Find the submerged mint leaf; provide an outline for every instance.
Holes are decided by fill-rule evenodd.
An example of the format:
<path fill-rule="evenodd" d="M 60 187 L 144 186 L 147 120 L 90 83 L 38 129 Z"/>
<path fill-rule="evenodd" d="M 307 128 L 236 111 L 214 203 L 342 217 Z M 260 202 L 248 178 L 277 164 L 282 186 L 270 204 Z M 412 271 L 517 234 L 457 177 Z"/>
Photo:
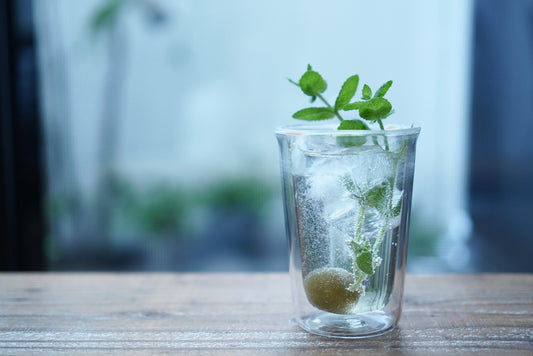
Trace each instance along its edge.
<path fill-rule="evenodd" d="M 344 82 L 342 87 L 339 93 L 334 106 L 337 110 L 341 109 L 347 104 L 348 104 L 355 94 L 359 81 L 359 75 L 353 75 Z"/>
<path fill-rule="evenodd" d="M 349 147 L 360 146 L 366 143 L 367 138 L 364 136 L 355 136 L 337 136 L 336 140 L 337 144 L 343 147 Z M 338 127 L 338 130 L 369 130 L 369 127 L 363 121 L 359 120 L 343 120 Z"/>
<path fill-rule="evenodd" d="M 363 87 L 362 92 L 362 98 L 366 100 L 369 100 L 372 96 L 372 91 L 368 85 L 366 83 Z"/>
<path fill-rule="evenodd" d="M 379 98 L 375 98 L 368 100 L 370 101 L 365 102 L 360 106 L 359 111 L 360 116 L 365 119 L 371 121 L 375 121 L 379 119 L 386 118 L 392 109 L 392 106 L 388 100 L 383 98 L 377 97 Z"/>
<path fill-rule="evenodd" d="M 369 275 L 373 274 L 374 273 L 372 265 L 372 258 L 373 256 L 371 252 L 362 252 L 356 259 L 356 263 L 360 270 Z"/>
<path fill-rule="evenodd" d="M 365 196 L 365 201 L 368 206 L 376 209 L 383 215 L 389 215 L 388 213 L 390 209 L 391 187 L 389 181 L 386 180 L 381 183 L 375 186 L 368 190 Z"/>
<path fill-rule="evenodd" d="M 367 140 L 368 139 L 364 136 L 337 136 L 336 139 L 337 144 L 342 147 L 352 147 L 361 146 L 365 144 Z"/>
<path fill-rule="evenodd" d="M 367 124 L 360 120 L 343 120 L 338 127 L 338 130 L 369 130 L 369 128 Z"/>
<path fill-rule="evenodd" d="M 307 108 L 297 111 L 299 112 L 294 113 L 292 117 L 296 119 L 304 120 L 309 121 L 323 120 L 333 118 L 335 115 L 331 108 L 325 107 L 311 107 Z"/>
<path fill-rule="evenodd" d="M 358 192 L 354 182 L 351 176 L 347 174 L 344 174 L 344 175 L 340 177 L 340 179 L 342 183 L 348 192 L 349 192 L 355 197 L 357 197 Z"/>
<path fill-rule="evenodd" d="M 299 85 L 302 90 L 305 94 L 310 96 L 315 97 L 326 90 L 327 86 L 326 82 L 318 72 L 312 70 L 310 64 L 307 71 L 302 75 L 299 81 Z"/>
<path fill-rule="evenodd" d="M 350 245 L 354 254 L 358 256 L 359 255 L 366 252 L 370 253 L 372 248 L 370 241 L 366 239 L 362 239 L 357 241 L 353 240 L 350 241 Z"/>
<path fill-rule="evenodd" d="M 402 206 L 403 198 L 403 196 L 402 195 L 392 210 L 392 212 L 391 217 L 395 217 L 400 215 Z"/>
<path fill-rule="evenodd" d="M 375 98 L 379 97 L 383 97 L 387 92 L 393 83 L 393 82 L 394 81 L 390 80 L 385 83 L 375 92 L 374 97 Z"/>

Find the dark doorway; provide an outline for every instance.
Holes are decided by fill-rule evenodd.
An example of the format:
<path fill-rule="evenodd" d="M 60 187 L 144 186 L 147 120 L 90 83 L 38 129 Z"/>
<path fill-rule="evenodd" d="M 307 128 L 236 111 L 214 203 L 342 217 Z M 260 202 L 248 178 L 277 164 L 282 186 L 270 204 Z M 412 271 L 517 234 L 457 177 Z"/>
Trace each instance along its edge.
<path fill-rule="evenodd" d="M 471 247 L 476 269 L 483 271 L 516 272 L 533 272 L 533 257 L 531 259 L 533 220 L 533 0 L 502 1 L 498 0 L 476 0 L 473 76 L 473 91 L 471 153 L 470 209 L 474 223 L 475 229 Z"/>
<path fill-rule="evenodd" d="M 44 233 L 45 234 L 42 201 L 42 179 L 41 134 L 37 90 L 36 51 L 31 0 L 2 0 L 0 6 L 0 171 L 0 270 L 42 270 L 45 266 L 43 249 Z"/>

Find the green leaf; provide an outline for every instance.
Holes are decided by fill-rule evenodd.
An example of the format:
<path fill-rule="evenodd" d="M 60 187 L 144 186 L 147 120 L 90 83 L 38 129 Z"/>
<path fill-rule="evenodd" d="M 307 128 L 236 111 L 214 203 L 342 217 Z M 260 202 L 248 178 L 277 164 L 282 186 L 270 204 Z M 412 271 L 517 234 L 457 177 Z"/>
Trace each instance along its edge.
<path fill-rule="evenodd" d="M 356 263 L 360 270 L 369 275 L 371 275 L 374 273 L 372 265 L 372 257 L 373 257 L 371 252 L 362 252 L 356 259 Z"/>
<path fill-rule="evenodd" d="M 335 103 L 335 109 L 339 110 L 339 109 L 343 108 L 346 104 L 348 104 L 355 94 L 359 81 L 359 75 L 355 75 L 348 78 L 344 83 L 340 91 Z"/>
<path fill-rule="evenodd" d="M 350 246 L 351 246 L 355 256 L 358 256 L 363 253 L 371 253 L 372 246 L 369 240 L 363 238 L 358 240 L 357 241 L 353 240 L 350 241 Z"/>
<path fill-rule="evenodd" d="M 93 33 L 95 35 L 99 34 L 110 28 L 116 21 L 118 17 L 123 4 L 124 4 L 124 0 L 108 0 L 94 12 L 91 18 L 90 22 L 90 26 Z"/>
<path fill-rule="evenodd" d="M 383 97 L 387 92 L 393 83 L 393 82 L 394 81 L 390 80 L 385 83 L 375 92 L 374 97 L 375 98 L 379 97 Z"/>
<path fill-rule="evenodd" d="M 360 146 L 366 143 L 366 136 L 337 136 L 336 141 L 339 146 L 345 147 L 349 147 Z M 369 130 L 369 127 L 363 121 L 359 120 L 343 120 L 338 127 L 338 130 Z"/>
<path fill-rule="evenodd" d="M 360 105 L 359 111 L 359 115 L 366 120 L 375 121 L 378 119 L 386 118 L 392 109 L 392 106 L 388 100 L 383 98 L 374 98 Z"/>
<path fill-rule="evenodd" d="M 400 215 L 402 206 L 403 198 L 403 196 L 401 196 L 397 203 L 392 210 L 392 214 L 391 217 L 395 217 Z"/>
<path fill-rule="evenodd" d="M 307 108 L 297 111 L 292 117 L 296 119 L 304 120 L 309 121 L 323 120 L 333 118 L 335 115 L 331 108 L 323 107 L 311 107 Z"/>
<path fill-rule="evenodd" d="M 381 183 L 375 186 L 368 190 L 365 196 L 365 201 L 368 206 L 376 209 L 383 215 L 389 215 L 388 213 L 390 209 L 389 204 L 391 196 L 391 187 L 390 182 L 385 180 Z"/>
<path fill-rule="evenodd" d="M 343 147 L 352 147 L 361 146 L 365 144 L 367 139 L 365 136 L 337 136 L 336 139 L 337 145 Z"/>
<path fill-rule="evenodd" d="M 338 127 L 338 130 L 369 130 L 369 128 L 367 124 L 360 120 L 343 120 Z"/>
<path fill-rule="evenodd" d="M 390 112 L 383 117 L 381 118 L 384 119 L 390 116 L 395 112 L 393 108 Z"/>
<path fill-rule="evenodd" d="M 353 180 L 351 176 L 347 174 L 341 176 L 340 180 L 348 192 L 349 192 L 353 195 L 356 196 L 357 192 L 357 189 Z"/>
<path fill-rule="evenodd" d="M 369 100 L 372 96 L 372 92 L 370 88 L 366 83 L 363 87 L 362 94 L 362 98 L 366 100 Z"/>
<path fill-rule="evenodd" d="M 351 103 L 345 105 L 345 106 L 341 109 L 345 111 L 354 110 L 358 110 L 363 102 L 362 101 L 359 101 Z"/>
<path fill-rule="evenodd" d="M 321 93 L 325 91 L 327 87 L 327 85 L 325 81 L 319 73 L 311 70 L 311 66 L 308 64 L 308 69 L 302 76 L 299 81 L 299 84 L 303 92 L 307 95 L 314 97 Z"/>

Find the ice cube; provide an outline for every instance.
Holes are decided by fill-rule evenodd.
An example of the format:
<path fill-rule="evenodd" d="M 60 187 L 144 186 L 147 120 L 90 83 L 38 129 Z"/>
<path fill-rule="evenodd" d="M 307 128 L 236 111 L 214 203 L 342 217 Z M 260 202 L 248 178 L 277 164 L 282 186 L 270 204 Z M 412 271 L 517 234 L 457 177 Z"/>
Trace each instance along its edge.
<path fill-rule="evenodd" d="M 328 223 L 334 228 L 341 232 L 345 235 L 345 240 L 350 240 L 354 235 L 358 209 L 356 209 L 357 203 L 353 200 L 351 200 L 338 205 L 336 210 L 329 214 L 327 218 Z"/>

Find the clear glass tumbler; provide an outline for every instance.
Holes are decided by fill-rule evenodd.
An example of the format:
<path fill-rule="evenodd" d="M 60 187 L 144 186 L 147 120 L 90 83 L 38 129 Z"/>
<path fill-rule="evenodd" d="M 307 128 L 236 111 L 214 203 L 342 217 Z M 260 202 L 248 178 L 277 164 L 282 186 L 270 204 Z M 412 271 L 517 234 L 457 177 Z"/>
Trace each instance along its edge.
<path fill-rule="evenodd" d="M 282 182 L 286 229 L 290 252 L 290 273 L 296 322 L 306 331 L 325 336 L 347 338 L 361 338 L 379 335 L 394 329 L 400 317 L 404 282 L 416 144 L 420 128 L 401 128 L 382 130 L 339 131 L 328 125 L 292 125 L 279 128 L 275 132 L 280 146 Z"/>

